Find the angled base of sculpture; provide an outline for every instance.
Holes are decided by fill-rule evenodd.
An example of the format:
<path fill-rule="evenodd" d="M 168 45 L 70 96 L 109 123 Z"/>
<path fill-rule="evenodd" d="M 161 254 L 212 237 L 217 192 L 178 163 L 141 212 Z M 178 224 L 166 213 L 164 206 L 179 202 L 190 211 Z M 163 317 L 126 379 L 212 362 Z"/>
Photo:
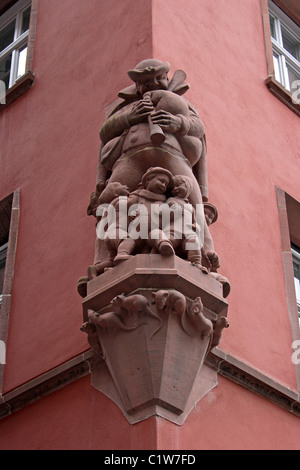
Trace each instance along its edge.
<path fill-rule="evenodd" d="M 135 411 L 133 414 L 129 414 L 125 409 L 121 398 L 113 379 L 105 362 L 103 361 L 97 365 L 97 366 L 91 373 L 91 383 L 97 390 L 110 398 L 120 409 L 124 414 L 129 423 L 133 425 L 143 420 L 153 416 L 157 416 L 165 419 L 179 426 L 183 425 L 187 417 L 194 408 L 197 408 L 197 404 L 201 399 L 205 395 L 217 386 L 217 373 L 204 364 L 198 374 L 196 378 L 184 409 L 182 413 L 178 414 L 174 413 L 162 404 L 155 400 L 143 408 Z"/>
<path fill-rule="evenodd" d="M 223 328 L 228 326 L 227 319 L 227 302 L 223 295 L 223 286 L 218 280 L 177 256 L 163 257 L 159 254 L 140 254 L 132 257 L 97 277 L 87 282 L 86 295 L 83 299 L 83 330 L 87 333 L 89 342 L 95 353 L 94 367 L 91 373 L 91 381 L 93 386 L 111 398 L 121 408 L 131 425 L 156 414 L 178 424 L 183 424 L 186 417 L 198 401 L 217 384 L 216 373 L 203 364 L 209 351 L 219 343 Z"/>

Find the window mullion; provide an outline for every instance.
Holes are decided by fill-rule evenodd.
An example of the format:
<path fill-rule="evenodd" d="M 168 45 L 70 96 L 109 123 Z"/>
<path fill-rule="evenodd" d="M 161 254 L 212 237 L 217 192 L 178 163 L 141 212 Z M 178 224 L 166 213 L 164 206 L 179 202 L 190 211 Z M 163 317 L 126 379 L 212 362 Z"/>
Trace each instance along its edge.
<path fill-rule="evenodd" d="M 18 11 L 17 15 L 16 16 L 15 36 L 15 40 L 20 37 L 21 33 L 22 21 L 22 11 Z"/>
<path fill-rule="evenodd" d="M 278 17 L 275 17 L 275 23 L 276 39 L 280 46 L 283 46 L 282 32 L 281 29 L 281 23 Z"/>
<path fill-rule="evenodd" d="M 290 87 L 288 71 L 286 64 L 286 59 L 284 55 L 280 55 L 282 66 L 283 81 L 285 88 L 289 90 L 290 92 Z"/>
<path fill-rule="evenodd" d="M 293 248 L 291 248 L 291 251 L 294 259 L 295 258 L 297 260 L 297 264 L 299 264 L 300 266 L 300 251 L 298 251 Z"/>
<path fill-rule="evenodd" d="M 11 53 L 11 51 L 18 47 L 19 47 L 26 43 L 28 35 L 28 31 L 26 31 L 13 42 L 14 43 L 9 44 L 9 46 L 2 51 L 1 51 L 0 55 L 0 59 L 4 58 L 7 55 Z"/>
<path fill-rule="evenodd" d="M 295 66 L 293 67 L 299 68 L 300 64 L 300 62 L 294 57 L 285 49 L 273 38 L 272 37 L 272 41 L 273 51 L 274 49 L 277 53 L 278 54 L 285 55 L 290 62 Z"/>
<path fill-rule="evenodd" d="M 283 50 L 283 44 L 281 28 L 281 24 L 279 18 L 276 16 L 274 16 L 274 23 L 276 39 L 272 38 L 273 49 L 277 51 L 278 57 L 279 71 L 280 81 L 285 87 L 287 82 L 286 79 L 286 74 L 287 72 L 285 62 L 284 54 L 282 48 Z"/>

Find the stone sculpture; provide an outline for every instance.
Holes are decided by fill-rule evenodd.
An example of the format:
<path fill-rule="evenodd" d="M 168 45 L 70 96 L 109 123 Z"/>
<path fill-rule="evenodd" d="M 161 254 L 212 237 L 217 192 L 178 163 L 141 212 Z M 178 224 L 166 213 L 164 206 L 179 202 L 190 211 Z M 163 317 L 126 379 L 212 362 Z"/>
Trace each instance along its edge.
<path fill-rule="evenodd" d="M 96 343 L 99 345 L 98 351 L 102 351 L 100 336 L 97 342 L 95 337 L 95 325 L 101 332 L 113 334 L 113 330 L 133 331 L 143 325 L 152 325 L 151 318 L 160 321 L 159 327 L 151 334 L 150 339 L 161 329 L 163 322 L 168 322 L 168 317 L 175 317 L 183 331 L 189 336 L 199 336 L 202 340 L 206 337 L 210 337 L 209 349 L 219 344 L 223 328 L 227 328 L 229 324 L 225 316 L 223 316 L 214 321 L 206 317 L 204 313 L 204 308 L 201 297 L 196 297 L 193 301 L 188 303 L 186 298 L 180 291 L 173 290 L 159 290 L 151 293 L 152 303 L 151 301 L 152 309 L 149 300 L 145 295 L 138 294 L 134 294 L 126 296 L 124 293 L 118 295 L 111 300 L 111 307 L 115 310 L 101 313 L 92 310 L 88 310 L 88 320 L 82 325 L 81 330 L 87 333 L 90 344 L 94 347 Z"/>
<path fill-rule="evenodd" d="M 174 84 L 170 83 L 167 74 L 171 65 L 152 59 L 141 62 L 132 70 L 127 73 L 136 85 L 120 92 L 119 95 L 123 100 L 112 112 L 100 130 L 100 137 L 103 145 L 100 151 L 98 182 L 104 185 L 107 179 L 128 185 L 130 192 L 134 190 L 149 167 L 154 166 L 162 166 L 173 173 L 189 176 L 193 182 L 193 193 L 194 203 L 202 203 L 202 198 L 207 201 L 207 178 L 204 127 L 195 108 L 187 100 L 179 95 L 188 88 L 181 75 L 180 81 Z M 151 115 L 151 122 L 163 129 L 165 139 L 160 145 L 153 144 L 151 139 L 148 119 Z"/>
<path fill-rule="evenodd" d="M 133 84 L 119 92 L 117 100 L 111 105 L 105 121 L 100 130 L 100 147 L 97 169 L 96 186 L 90 197 L 87 214 L 96 219 L 97 235 L 95 245 L 95 259 L 78 283 L 78 291 L 83 298 L 83 323 L 81 330 L 87 334 L 88 341 L 96 357 L 92 378 L 95 387 L 114 398 L 132 424 L 155 413 L 178 422 L 186 417 L 191 397 L 195 395 L 197 400 L 216 384 L 215 372 L 204 372 L 209 379 L 202 382 L 202 372 L 206 358 L 213 348 L 219 345 L 223 329 L 228 327 L 226 298 L 230 291 L 230 282 L 218 272 L 220 262 L 208 227 L 217 221 L 218 211 L 208 198 L 205 130 L 197 110 L 183 95 L 189 89 L 184 71 L 177 70 L 170 81 L 168 75 L 170 64 L 154 59 L 147 59 L 138 64 L 127 73 Z M 103 376 L 103 360 L 108 368 Z"/>
<path fill-rule="evenodd" d="M 194 211 L 208 201 L 206 153 L 206 143 L 204 127 L 196 109 L 182 95 L 190 87 L 185 81 L 186 76 L 183 71 L 177 70 L 170 82 L 168 78 L 169 64 L 153 59 L 148 59 L 137 64 L 128 74 L 135 84 L 119 92 L 119 99 L 100 130 L 101 142 L 99 156 L 97 182 L 95 190 L 91 195 L 87 213 L 96 217 L 97 208 L 102 204 L 112 202 L 118 196 L 127 195 L 136 191 L 141 187 L 143 178 L 150 167 L 162 167 L 174 176 L 183 178 L 188 186 L 188 201 L 192 206 Z M 114 247 L 97 239 L 96 244 L 95 263 L 89 267 L 88 278 L 90 279 L 104 272 L 107 267 L 113 267 L 114 263 L 127 258 L 128 252 L 134 251 L 135 246 L 131 237 L 127 237 L 127 241 L 121 245 L 127 252 L 119 254 L 114 261 L 111 257 Z M 198 222 L 200 231 L 202 254 L 210 266 L 212 259 L 214 267 L 219 266 L 218 256 L 215 252 L 206 217 L 202 216 Z M 199 249 L 189 253 L 193 264 L 203 270 L 207 269 L 201 262 L 201 254 Z M 190 258 L 184 249 L 182 254 L 179 249 L 176 254 Z M 163 243 L 167 253 L 173 254 L 173 250 Z"/>

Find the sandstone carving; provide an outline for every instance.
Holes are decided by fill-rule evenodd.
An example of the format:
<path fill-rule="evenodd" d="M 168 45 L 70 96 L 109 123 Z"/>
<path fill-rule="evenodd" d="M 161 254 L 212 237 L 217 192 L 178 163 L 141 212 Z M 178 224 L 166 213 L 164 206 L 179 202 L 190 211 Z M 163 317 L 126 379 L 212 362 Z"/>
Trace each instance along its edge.
<path fill-rule="evenodd" d="M 228 328 L 229 327 L 229 323 L 226 317 L 225 316 L 221 316 L 221 317 L 217 319 L 214 325 L 213 333 L 213 337 L 211 347 L 211 349 L 217 346 L 220 342 L 222 334 L 224 328 Z"/>
<path fill-rule="evenodd" d="M 165 236 L 164 230 L 160 225 L 154 231 L 149 227 L 147 243 L 144 236 L 138 238 L 131 236 L 139 222 L 140 212 L 128 216 L 127 227 L 122 227 L 119 236 L 109 236 L 119 230 L 118 220 L 108 225 L 104 240 L 96 239 L 95 256 L 94 264 L 88 267 L 88 279 L 93 279 L 110 268 L 136 254 L 155 251 L 164 256 L 176 255 L 185 259 L 204 272 L 208 272 L 224 285 L 224 295 L 228 295 L 230 288 L 228 280 L 216 272 L 220 265 L 218 256 L 215 251 L 209 229 L 209 225 L 217 220 L 216 212 L 210 219 L 209 208 L 215 208 L 208 200 L 206 153 L 206 143 L 204 127 L 196 109 L 183 95 L 190 86 L 185 82 L 186 74 L 180 70 L 175 71 L 173 78 L 169 81 L 168 74 L 171 65 L 154 59 L 148 59 L 139 63 L 135 68 L 128 71 L 129 76 L 135 84 L 121 91 L 100 131 L 101 143 L 100 147 L 96 188 L 91 195 L 87 213 L 94 216 L 98 223 L 106 214 L 97 215 L 97 209 L 104 204 L 113 204 L 118 217 L 120 210 L 120 197 L 128 197 L 128 209 L 134 205 L 141 204 L 149 211 L 150 205 L 167 203 L 170 207 L 190 211 L 191 228 L 187 237 L 184 229 L 179 239 L 170 223 L 171 235 Z M 150 176 L 149 171 L 154 168 L 159 168 L 173 177 L 163 192 L 157 185 L 146 196 L 147 184 L 145 175 Z M 200 205 L 204 210 L 200 223 L 195 218 L 195 209 Z"/>
<path fill-rule="evenodd" d="M 102 351 L 98 336 L 97 331 L 94 324 L 91 322 L 86 322 L 81 326 L 80 330 L 87 334 L 88 340 L 89 343 L 92 348 L 96 354 L 98 354 L 102 355 Z"/>
<path fill-rule="evenodd" d="M 112 304 L 115 304 L 119 306 L 134 318 L 139 317 L 143 314 L 152 316 L 161 322 L 160 317 L 153 312 L 150 308 L 148 299 L 142 295 L 137 294 L 131 295 L 127 297 L 123 292 L 122 294 L 117 296 L 112 300 Z"/>
<path fill-rule="evenodd" d="M 137 328 L 143 324 L 146 322 L 142 322 L 136 325 L 130 326 L 126 325 L 123 320 L 121 316 L 120 316 L 115 312 L 108 312 L 101 315 L 98 313 L 91 310 L 88 313 L 89 322 L 93 324 L 98 326 L 104 330 L 107 331 L 111 329 L 119 329 L 127 331 L 130 331 Z"/>
<path fill-rule="evenodd" d="M 197 297 L 192 303 L 188 312 L 188 319 L 193 325 L 196 331 L 199 332 L 202 339 L 207 336 L 211 335 L 213 331 L 213 326 L 212 321 L 205 317 L 203 311 L 203 304 L 201 298 Z"/>
<path fill-rule="evenodd" d="M 150 316 L 160 322 L 159 327 L 151 334 L 150 339 L 161 329 L 164 317 L 169 316 L 176 316 L 181 327 L 186 334 L 190 336 L 198 335 L 202 339 L 208 336 L 212 337 L 211 344 L 211 348 L 216 346 L 220 341 L 223 328 L 227 328 L 229 324 L 226 317 L 222 316 L 214 323 L 205 316 L 203 304 L 200 297 L 195 298 L 188 306 L 186 298 L 181 292 L 174 290 L 159 290 L 151 293 L 151 305 L 155 307 L 155 310 L 149 306 L 149 300 L 146 296 L 138 294 L 127 295 L 123 293 L 114 297 L 111 301 L 111 306 L 117 310 L 101 313 L 92 310 L 88 310 L 88 320 L 80 329 L 88 334 L 90 343 L 93 343 L 93 348 L 96 344 L 94 326 L 97 326 L 106 332 L 113 329 L 128 331 L 134 330 L 142 325 L 148 325 L 147 320 Z"/>
<path fill-rule="evenodd" d="M 155 304 L 158 311 L 168 314 L 174 314 L 178 317 L 181 327 L 186 331 L 184 323 L 184 319 L 186 312 L 186 300 L 185 296 L 181 293 L 177 291 L 173 290 L 160 290 L 156 292 L 152 292 L 153 304 Z"/>
<path fill-rule="evenodd" d="M 202 382 L 202 368 L 209 352 L 220 343 L 223 330 L 228 327 L 226 298 L 231 290 L 229 280 L 219 272 L 220 260 L 214 246 L 209 226 L 218 220 L 218 210 L 209 199 L 206 155 L 207 150 L 204 126 L 196 108 L 183 96 L 189 89 L 184 71 L 177 69 L 169 80 L 170 63 L 147 58 L 128 71 L 132 84 L 119 92 L 117 98 L 107 109 L 106 118 L 100 130 L 100 146 L 97 165 L 96 185 L 89 198 L 87 214 L 96 220 L 95 255 L 87 269 L 87 273 L 78 280 L 77 289 L 82 298 L 84 323 L 82 327 L 95 354 L 95 366 L 92 372 L 92 384 L 116 401 L 127 416 L 135 422 L 155 414 L 166 417 L 185 415 L 189 396 L 202 395 L 217 383 L 215 376 Z"/>

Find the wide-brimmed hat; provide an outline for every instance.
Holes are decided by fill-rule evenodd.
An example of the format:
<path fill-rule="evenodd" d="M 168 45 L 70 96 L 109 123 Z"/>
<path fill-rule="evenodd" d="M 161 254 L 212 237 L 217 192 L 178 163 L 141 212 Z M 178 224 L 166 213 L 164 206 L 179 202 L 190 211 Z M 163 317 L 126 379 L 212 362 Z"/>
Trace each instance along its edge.
<path fill-rule="evenodd" d="M 168 187 L 172 186 L 171 185 L 173 176 L 171 172 L 168 170 L 164 168 L 160 167 L 150 167 L 143 176 L 142 179 L 142 183 L 144 187 L 146 186 L 148 177 L 151 175 L 156 174 L 162 174 L 166 175 L 169 179 L 169 182 Z"/>
<path fill-rule="evenodd" d="M 217 222 L 216 221 L 218 217 L 218 212 L 216 207 L 212 204 L 208 202 L 204 202 L 204 212 L 206 208 L 207 209 L 213 214 L 213 218 L 211 223 Z"/>
<path fill-rule="evenodd" d="M 146 76 L 150 74 L 157 73 L 168 73 L 170 69 L 170 65 L 167 61 L 165 63 L 155 59 L 147 59 L 138 63 L 135 67 L 135 68 L 128 71 L 128 76 L 134 81 L 138 81 L 140 77 Z"/>

